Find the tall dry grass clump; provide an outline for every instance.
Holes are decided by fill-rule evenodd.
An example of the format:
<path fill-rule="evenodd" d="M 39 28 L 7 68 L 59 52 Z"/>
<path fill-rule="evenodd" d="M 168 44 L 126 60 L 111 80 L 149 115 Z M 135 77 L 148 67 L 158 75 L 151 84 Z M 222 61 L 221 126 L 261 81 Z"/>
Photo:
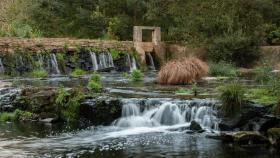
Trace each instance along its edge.
<path fill-rule="evenodd" d="M 174 60 L 169 62 L 164 66 L 163 66 L 158 74 L 157 78 L 157 82 L 161 84 L 174 84 L 172 85 L 181 84 L 187 84 L 192 83 L 200 79 L 208 74 L 208 66 L 206 63 L 195 57 L 189 57 L 191 58 L 186 58 L 179 60 Z"/>

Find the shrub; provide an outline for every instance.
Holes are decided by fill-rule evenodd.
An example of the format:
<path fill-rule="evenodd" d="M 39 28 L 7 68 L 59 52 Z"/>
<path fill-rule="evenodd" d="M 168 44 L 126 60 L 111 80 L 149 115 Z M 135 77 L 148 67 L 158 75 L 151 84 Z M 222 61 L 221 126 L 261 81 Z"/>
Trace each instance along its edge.
<path fill-rule="evenodd" d="M 75 70 L 70 73 L 71 78 L 72 77 L 76 77 L 81 76 L 86 74 L 86 71 L 83 70 L 79 68 L 76 68 Z"/>
<path fill-rule="evenodd" d="M 134 81 L 142 81 L 143 79 L 143 75 L 141 71 L 137 69 L 134 69 L 131 74 L 131 80 Z"/>
<path fill-rule="evenodd" d="M 48 76 L 48 73 L 44 70 L 33 70 L 30 74 L 29 76 L 35 78 L 43 78 Z"/>
<path fill-rule="evenodd" d="M 233 65 L 224 63 L 225 62 L 221 62 L 219 63 L 211 63 L 209 66 L 209 74 L 210 76 L 221 77 L 233 77 L 237 76 L 237 71 L 235 67 Z"/>
<path fill-rule="evenodd" d="M 112 56 L 113 60 L 116 60 L 120 58 L 120 52 L 114 49 L 110 49 L 110 52 Z"/>
<path fill-rule="evenodd" d="M 274 30 L 269 33 L 267 39 L 268 39 L 268 43 L 271 44 L 280 44 L 280 27 Z"/>
<path fill-rule="evenodd" d="M 258 41 L 253 38 L 246 36 L 241 33 L 233 33 L 235 34 L 230 34 L 214 39 L 213 43 L 208 47 L 208 52 L 209 58 L 213 60 L 211 61 L 218 62 L 223 61 L 233 63 L 237 66 L 242 66 L 246 67 L 250 66 L 259 58 L 260 54 L 258 44 L 259 46 Z"/>
<path fill-rule="evenodd" d="M 73 122 L 77 119 L 79 106 L 80 106 L 80 100 L 81 100 L 85 97 L 79 89 L 75 89 L 71 91 L 71 93 L 66 91 L 66 89 L 62 86 L 60 86 L 56 100 L 56 102 L 60 108 L 61 112 L 62 118 L 68 122 Z"/>
<path fill-rule="evenodd" d="M 158 74 L 157 79 L 158 83 L 163 84 L 185 84 L 192 83 L 200 79 L 208 74 L 208 65 L 202 61 L 197 58 L 193 57 L 189 58 L 185 58 L 181 60 L 174 60 L 169 62 L 164 66 L 163 66 Z"/>
<path fill-rule="evenodd" d="M 235 82 L 228 84 L 223 86 L 219 88 L 220 92 L 220 97 L 219 97 L 222 103 L 222 110 L 225 114 L 225 115 L 229 116 L 234 114 L 240 110 L 245 99 L 243 98 L 245 98 L 244 94 L 245 92 L 243 88 L 239 83 Z"/>
<path fill-rule="evenodd" d="M 100 75 L 99 75 L 95 73 L 90 77 L 90 78 L 88 82 L 87 88 L 91 91 L 95 92 L 96 93 L 100 92 L 102 91 L 102 87 L 101 82 Z"/>

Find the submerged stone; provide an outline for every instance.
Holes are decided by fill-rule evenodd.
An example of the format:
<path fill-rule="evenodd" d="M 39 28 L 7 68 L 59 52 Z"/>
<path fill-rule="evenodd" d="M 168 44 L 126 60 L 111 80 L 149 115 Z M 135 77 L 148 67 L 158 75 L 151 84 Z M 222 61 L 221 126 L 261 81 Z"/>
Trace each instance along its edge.
<path fill-rule="evenodd" d="M 198 123 L 195 121 L 191 121 L 190 130 L 196 131 L 200 131 L 203 130 L 199 123 Z"/>

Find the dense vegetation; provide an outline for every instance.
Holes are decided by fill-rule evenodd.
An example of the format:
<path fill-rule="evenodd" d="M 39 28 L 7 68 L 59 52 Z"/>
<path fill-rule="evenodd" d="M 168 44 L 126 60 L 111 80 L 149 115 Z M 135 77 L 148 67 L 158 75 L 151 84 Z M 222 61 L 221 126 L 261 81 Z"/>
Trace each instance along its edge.
<path fill-rule="evenodd" d="M 187 44 L 203 47 L 208 51 L 209 58 L 216 62 L 224 61 L 231 62 L 238 66 L 250 66 L 259 56 L 259 51 L 257 46 L 263 44 L 280 44 L 280 36 L 279 32 L 280 26 L 280 4 L 279 0 L 181 0 L 108 0 L 55 0 L 51 1 L 47 0 L 2 0 L 0 3 L 0 36 L 37 37 L 65 37 L 84 38 L 105 39 L 132 40 L 132 27 L 135 25 L 150 25 L 161 26 L 164 40 L 169 41 L 180 41 Z M 148 34 L 144 31 L 144 38 L 148 38 Z"/>

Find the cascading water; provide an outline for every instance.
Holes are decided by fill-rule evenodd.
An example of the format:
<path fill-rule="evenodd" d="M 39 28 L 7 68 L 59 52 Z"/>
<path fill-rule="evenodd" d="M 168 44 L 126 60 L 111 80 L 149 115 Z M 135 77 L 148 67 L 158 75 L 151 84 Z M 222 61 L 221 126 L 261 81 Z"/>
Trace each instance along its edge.
<path fill-rule="evenodd" d="M 155 67 L 155 66 L 153 58 L 150 52 L 147 53 L 147 54 L 149 61 L 150 65 L 148 66 L 153 70 L 157 69 Z"/>
<path fill-rule="evenodd" d="M 122 112 L 122 117 L 114 122 L 113 124 L 118 127 L 150 127 L 171 126 L 188 124 L 189 125 L 191 121 L 195 121 L 201 125 L 204 128 L 208 130 L 213 130 L 218 131 L 218 126 L 219 120 L 216 115 L 216 111 L 214 110 L 214 106 L 217 101 L 205 100 L 183 101 L 161 101 L 154 105 L 148 104 L 152 102 L 147 102 L 142 106 L 141 101 L 131 100 L 124 101 Z"/>
<path fill-rule="evenodd" d="M 92 63 L 92 70 L 98 70 L 99 67 L 98 66 L 97 58 L 95 53 L 94 52 L 90 52 L 91 59 Z"/>
<path fill-rule="evenodd" d="M 100 70 L 109 68 L 113 68 L 114 66 L 113 59 L 110 53 L 99 53 L 98 56 L 99 63 L 98 68 Z"/>
<path fill-rule="evenodd" d="M 0 57 L 0 74 L 4 74 L 5 70 L 4 66 L 2 62 L 2 59 Z"/>
<path fill-rule="evenodd" d="M 60 69 L 59 71 L 58 63 L 56 57 L 57 56 L 53 53 L 51 53 L 50 56 L 50 60 L 51 66 L 50 64 L 51 70 L 52 72 L 56 74 L 60 74 Z"/>
<path fill-rule="evenodd" d="M 129 64 L 130 71 L 132 71 L 138 68 L 137 67 L 136 61 L 134 57 L 130 57 L 132 56 L 129 54 L 126 55 L 128 66 Z"/>
<path fill-rule="evenodd" d="M 44 68 L 44 63 L 43 56 L 41 54 L 37 54 L 37 60 L 39 64 L 41 70 L 45 69 Z"/>

